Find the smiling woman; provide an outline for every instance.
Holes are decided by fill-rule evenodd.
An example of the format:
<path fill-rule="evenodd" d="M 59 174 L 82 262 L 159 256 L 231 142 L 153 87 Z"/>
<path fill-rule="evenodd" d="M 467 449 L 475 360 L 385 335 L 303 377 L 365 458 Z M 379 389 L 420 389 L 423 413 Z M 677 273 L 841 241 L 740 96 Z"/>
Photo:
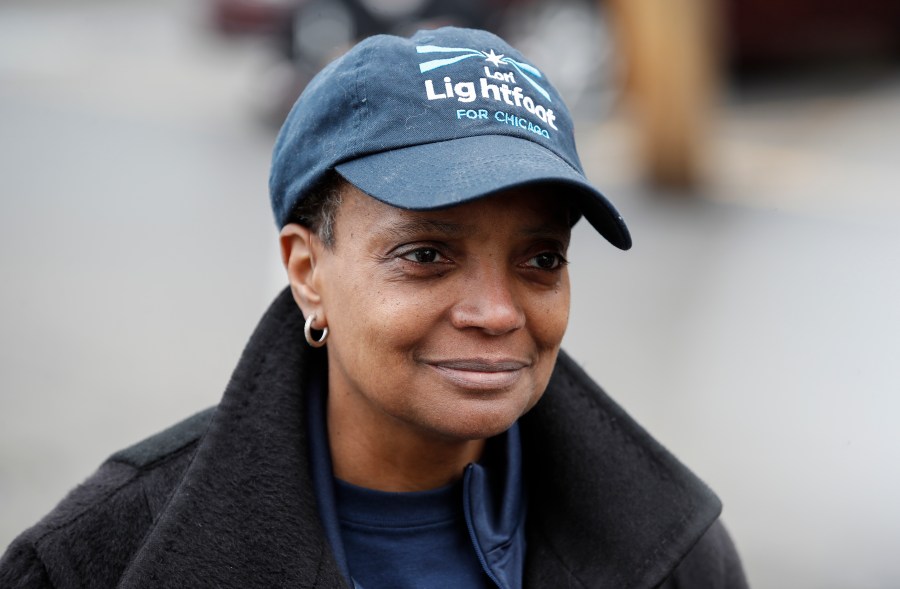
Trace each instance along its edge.
<path fill-rule="evenodd" d="M 468 463 L 479 458 L 486 439 L 505 431 L 540 399 L 550 377 L 568 319 L 569 287 L 565 256 L 570 230 L 567 206 L 536 189 L 516 189 L 440 211 L 407 211 L 378 202 L 345 182 L 336 222 L 335 242 L 330 248 L 302 225 L 288 224 L 282 231 L 282 247 L 295 298 L 306 316 L 315 316 L 320 325 L 328 325 L 329 429 L 337 477 L 362 486 L 391 491 L 421 490 L 452 482 Z M 438 461 L 442 468 L 409 469 L 407 462 L 435 460 L 437 447 L 446 456 Z"/>
<path fill-rule="evenodd" d="M 566 258 L 571 228 L 582 216 L 613 245 L 628 250 L 631 237 L 616 209 L 586 180 L 575 149 L 571 118 L 558 94 L 540 71 L 506 43 L 487 32 L 447 28 L 403 38 L 382 36 L 366 40 L 323 71 L 295 103 L 275 146 L 269 187 L 289 285 L 257 327 L 219 405 L 115 455 L 43 520 L 20 536 L 0 561 L 0 587 L 491 587 L 740 588 L 746 586 L 734 548 L 718 518 L 722 506 L 710 490 L 627 416 L 559 349 L 569 317 L 569 271 Z M 429 97 L 432 70 L 451 67 L 454 78 L 485 89 L 472 108 L 491 113 L 502 95 L 505 110 L 534 126 L 537 98 L 517 100 L 525 91 L 541 97 L 540 112 L 554 113 L 553 132 L 537 133 L 494 116 L 458 117 L 454 104 Z"/>

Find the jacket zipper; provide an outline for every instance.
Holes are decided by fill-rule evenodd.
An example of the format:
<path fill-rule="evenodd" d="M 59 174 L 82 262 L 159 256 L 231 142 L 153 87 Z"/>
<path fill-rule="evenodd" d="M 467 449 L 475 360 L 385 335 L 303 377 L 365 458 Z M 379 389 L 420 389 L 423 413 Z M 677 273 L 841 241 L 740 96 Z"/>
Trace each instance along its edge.
<path fill-rule="evenodd" d="M 469 464 L 466 468 L 464 479 L 464 514 L 468 532 L 477 556 L 483 570 L 490 580 L 500 589 L 504 589 L 499 581 L 489 567 L 482 549 L 475 533 L 474 526 L 471 514 L 470 502 L 470 473 L 475 465 Z"/>

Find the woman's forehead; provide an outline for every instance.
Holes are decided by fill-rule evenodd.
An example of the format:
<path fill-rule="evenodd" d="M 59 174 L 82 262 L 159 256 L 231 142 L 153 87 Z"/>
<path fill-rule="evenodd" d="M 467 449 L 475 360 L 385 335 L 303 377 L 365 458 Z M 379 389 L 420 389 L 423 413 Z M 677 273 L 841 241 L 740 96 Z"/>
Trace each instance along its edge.
<path fill-rule="evenodd" d="M 403 209 L 382 202 L 364 193 L 348 183 L 344 188 L 342 203 L 337 216 L 337 224 L 340 228 L 342 217 L 353 226 L 353 230 L 366 226 L 377 227 L 398 232 L 432 232 L 462 236 L 476 231 L 481 227 L 515 225 L 522 233 L 569 233 L 573 216 L 572 208 L 568 200 L 540 187 L 520 187 L 449 207 L 423 211 Z"/>

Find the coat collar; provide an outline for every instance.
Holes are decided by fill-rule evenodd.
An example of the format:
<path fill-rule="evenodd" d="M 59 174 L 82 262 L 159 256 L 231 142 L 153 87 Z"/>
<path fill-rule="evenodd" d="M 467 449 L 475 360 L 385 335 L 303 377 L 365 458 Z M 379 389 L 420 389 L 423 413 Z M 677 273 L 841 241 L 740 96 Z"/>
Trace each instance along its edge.
<path fill-rule="evenodd" d="M 521 419 L 526 485 L 529 493 L 528 534 L 529 557 L 526 566 L 526 587 L 564 586 L 560 579 L 576 579 L 585 587 L 648 588 L 657 586 L 668 576 L 718 516 L 722 506 L 711 490 L 625 413 L 562 351 L 545 395 L 532 411 Z"/>
<path fill-rule="evenodd" d="M 314 494 L 309 479 L 305 404 L 300 394 L 307 378 L 304 367 L 316 352 L 307 347 L 303 338 L 303 318 L 287 288 L 269 308 L 247 345 L 190 466 L 123 577 L 120 587 L 223 587 L 258 588 L 285 587 L 345 587 L 318 520 Z"/>
<path fill-rule="evenodd" d="M 310 481 L 306 404 L 301 396 L 309 376 L 304 367 L 323 360 L 303 342 L 303 317 L 287 288 L 270 307 L 252 336 L 186 472 L 123 577 L 119 587 L 258 587 L 337 588 L 346 586 L 320 523 L 315 495 Z M 715 496 L 613 403 L 569 358 L 562 354 L 543 400 L 520 421 L 529 505 L 525 584 L 533 587 L 562 586 L 565 578 L 585 587 L 653 587 L 667 575 L 719 514 L 720 506 Z"/>

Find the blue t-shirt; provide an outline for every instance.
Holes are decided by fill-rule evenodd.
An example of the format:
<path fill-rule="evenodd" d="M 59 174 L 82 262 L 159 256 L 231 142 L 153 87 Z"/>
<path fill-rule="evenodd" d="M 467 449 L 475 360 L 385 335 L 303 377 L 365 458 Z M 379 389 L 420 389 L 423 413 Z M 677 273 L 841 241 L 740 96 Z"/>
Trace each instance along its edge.
<path fill-rule="evenodd" d="M 485 588 L 496 587 L 485 574 L 474 549 L 465 520 L 461 482 L 430 491 L 395 493 L 365 489 L 336 479 L 334 489 L 341 534 L 351 576 L 356 584 L 363 589 L 432 589 Z"/>

